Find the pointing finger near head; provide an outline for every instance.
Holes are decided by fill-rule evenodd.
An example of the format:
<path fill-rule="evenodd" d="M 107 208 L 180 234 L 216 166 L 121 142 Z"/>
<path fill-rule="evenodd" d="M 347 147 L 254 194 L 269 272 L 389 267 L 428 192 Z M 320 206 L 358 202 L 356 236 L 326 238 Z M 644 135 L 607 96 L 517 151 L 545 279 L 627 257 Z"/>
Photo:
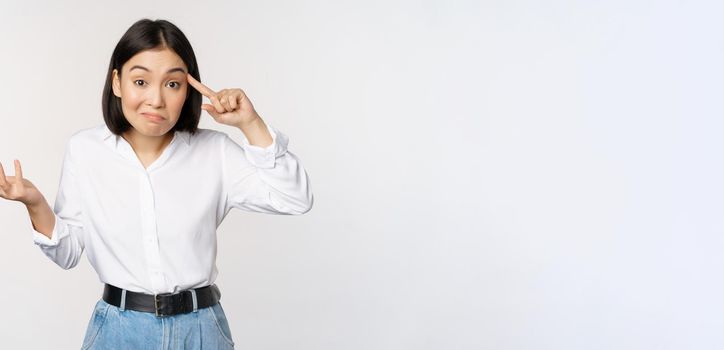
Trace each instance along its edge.
<path fill-rule="evenodd" d="M 187 80 L 192 87 L 193 87 L 203 95 L 209 98 L 216 95 L 216 93 L 212 90 L 197 80 L 190 74 L 187 73 Z"/>
<path fill-rule="evenodd" d="M 23 178 L 22 169 L 20 163 L 20 161 L 16 159 L 15 162 L 15 179 L 17 183 L 22 183 Z"/>

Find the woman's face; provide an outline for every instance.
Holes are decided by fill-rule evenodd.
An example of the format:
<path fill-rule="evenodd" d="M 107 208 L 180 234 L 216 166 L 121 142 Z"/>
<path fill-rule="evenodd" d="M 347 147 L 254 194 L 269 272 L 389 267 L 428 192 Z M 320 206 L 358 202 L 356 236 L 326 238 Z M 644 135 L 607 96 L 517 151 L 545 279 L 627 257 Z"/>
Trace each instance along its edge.
<path fill-rule="evenodd" d="M 187 82 L 186 75 L 188 69 L 181 58 L 172 50 L 166 48 L 141 51 L 136 54 L 121 67 L 120 77 L 117 70 L 113 70 L 113 92 L 121 101 L 123 114 L 136 131 L 146 136 L 162 136 L 172 129 L 178 120 L 187 95 Z"/>

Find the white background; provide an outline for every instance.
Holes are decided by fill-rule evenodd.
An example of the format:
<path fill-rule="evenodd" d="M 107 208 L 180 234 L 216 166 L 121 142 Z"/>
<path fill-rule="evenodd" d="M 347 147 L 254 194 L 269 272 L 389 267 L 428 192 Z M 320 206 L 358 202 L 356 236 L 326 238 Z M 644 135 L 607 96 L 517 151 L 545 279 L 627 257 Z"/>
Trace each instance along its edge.
<path fill-rule="evenodd" d="M 203 82 L 214 89 L 243 88 L 264 120 L 290 136 L 290 149 L 298 155 L 310 176 L 316 201 L 313 210 L 303 216 L 276 216 L 233 211 L 219 229 L 218 286 L 238 349 L 724 349 L 724 257 L 723 115 L 724 6 L 716 1 L 373 1 L 156 2 L 138 1 L 28 1 L 0 4 L 0 161 L 11 176 L 13 159 L 21 159 L 25 174 L 51 202 L 55 199 L 65 142 L 75 131 L 102 123 L 101 93 L 112 50 L 126 29 L 140 17 L 169 19 L 184 31 L 196 51 Z M 32 243 L 28 215 L 21 203 L 0 201 L 0 308 L 0 338 L 5 349 L 78 349 L 102 285 L 85 257 L 74 270 L 61 270 Z M 204 112 L 201 127 L 225 131 L 240 143 L 240 131 L 216 123 Z"/>

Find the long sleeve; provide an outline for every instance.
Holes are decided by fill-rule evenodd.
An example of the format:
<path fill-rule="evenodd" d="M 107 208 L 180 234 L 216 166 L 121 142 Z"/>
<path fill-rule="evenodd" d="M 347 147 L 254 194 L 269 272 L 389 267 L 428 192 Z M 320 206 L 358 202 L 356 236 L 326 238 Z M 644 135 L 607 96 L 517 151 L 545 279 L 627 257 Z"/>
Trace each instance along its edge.
<path fill-rule="evenodd" d="M 287 150 L 289 139 L 285 134 L 265 123 L 273 139 L 273 143 L 265 148 L 249 144 L 248 139 L 242 135 L 242 145 L 237 144 L 225 134 L 223 142 L 223 178 L 226 198 L 225 214 L 232 208 L 236 208 L 251 212 L 275 214 L 297 215 L 307 213 L 313 207 L 313 196 L 309 177 L 297 156 Z"/>
<path fill-rule="evenodd" d="M 59 186 L 54 206 L 55 223 L 52 234 L 51 239 L 32 228 L 33 241 L 42 251 L 48 257 L 63 269 L 69 269 L 75 267 L 79 261 L 84 249 L 82 237 L 83 230 L 81 205 L 76 183 L 75 171 L 70 141 L 67 146 L 63 162 Z"/>

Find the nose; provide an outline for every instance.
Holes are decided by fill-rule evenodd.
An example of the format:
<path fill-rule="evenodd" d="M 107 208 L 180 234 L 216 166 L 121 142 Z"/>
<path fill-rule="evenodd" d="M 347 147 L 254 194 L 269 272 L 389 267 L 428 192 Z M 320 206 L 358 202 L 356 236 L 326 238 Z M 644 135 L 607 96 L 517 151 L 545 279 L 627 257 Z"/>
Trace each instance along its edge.
<path fill-rule="evenodd" d="M 160 86 L 155 88 L 150 88 L 146 91 L 148 91 L 148 95 L 146 97 L 146 104 L 155 108 L 159 108 L 163 107 L 164 101 Z"/>

